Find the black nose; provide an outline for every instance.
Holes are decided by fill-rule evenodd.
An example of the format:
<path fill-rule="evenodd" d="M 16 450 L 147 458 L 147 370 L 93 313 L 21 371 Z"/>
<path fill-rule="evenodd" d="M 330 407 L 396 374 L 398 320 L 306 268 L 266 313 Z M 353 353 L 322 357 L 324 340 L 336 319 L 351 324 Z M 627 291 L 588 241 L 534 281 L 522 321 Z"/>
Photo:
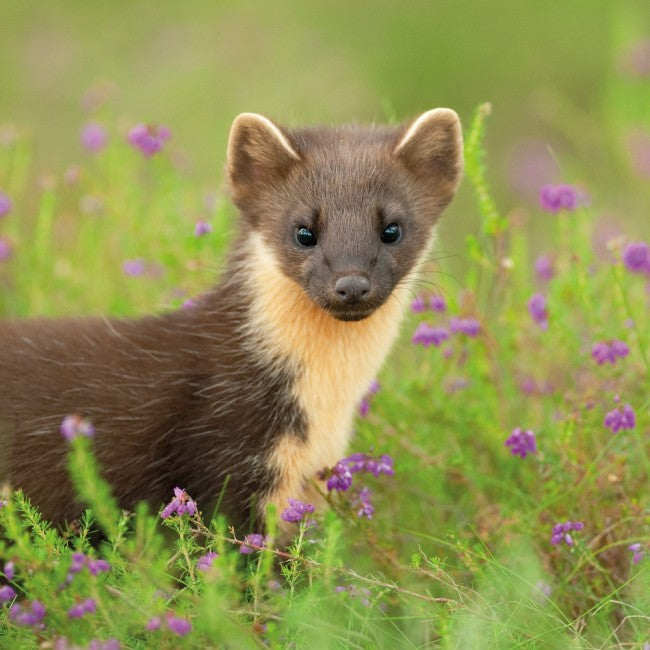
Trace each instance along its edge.
<path fill-rule="evenodd" d="M 352 304 L 364 301 L 367 297 L 370 291 L 370 283 L 367 277 L 356 275 L 349 275 L 339 278 L 336 282 L 335 287 L 335 291 L 340 301 L 346 304 Z"/>

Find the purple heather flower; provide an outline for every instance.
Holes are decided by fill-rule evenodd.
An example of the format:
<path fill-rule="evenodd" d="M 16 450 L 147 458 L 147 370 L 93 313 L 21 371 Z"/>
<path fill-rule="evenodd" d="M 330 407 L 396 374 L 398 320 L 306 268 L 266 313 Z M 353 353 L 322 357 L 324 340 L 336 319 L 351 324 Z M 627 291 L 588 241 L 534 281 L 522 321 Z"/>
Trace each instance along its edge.
<path fill-rule="evenodd" d="M 544 330 L 548 328 L 548 313 L 546 304 L 546 300 L 542 294 L 536 293 L 531 298 L 528 303 L 528 311 L 534 321 Z"/>
<path fill-rule="evenodd" d="M 108 139 L 108 135 L 104 126 L 98 122 L 92 121 L 85 124 L 81 133 L 81 142 L 85 149 L 91 153 L 96 153 L 100 151 L 106 146 Z"/>
<path fill-rule="evenodd" d="M 557 213 L 561 210 L 575 210 L 579 203 L 577 190 L 572 186 L 565 184 L 552 185 L 548 183 L 541 188 L 539 196 L 539 202 L 542 209 L 552 213 Z"/>
<path fill-rule="evenodd" d="M 4 566 L 3 571 L 3 572 L 5 576 L 8 580 L 13 580 L 15 575 L 15 567 L 13 562 L 11 561 L 7 561 Z"/>
<path fill-rule="evenodd" d="M 8 195 L 1 191 L 0 192 L 0 218 L 6 216 L 11 210 L 12 206 L 12 202 Z"/>
<path fill-rule="evenodd" d="M 79 415 L 69 415 L 64 418 L 60 426 L 60 432 L 65 439 L 69 441 L 81 436 L 90 437 L 94 436 L 95 431 L 93 426 L 89 420 Z"/>
<path fill-rule="evenodd" d="M 339 491 L 344 491 L 348 490 L 352 482 L 352 474 L 349 468 L 343 462 L 339 462 L 334 467 L 330 476 L 327 480 L 326 484 L 328 491 L 338 490 Z"/>
<path fill-rule="evenodd" d="M 613 364 L 616 362 L 617 358 L 625 358 L 629 353 L 629 347 L 623 341 L 615 340 L 597 342 L 593 345 L 591 353 L 592 358 L 600 365 L 601 365 L 607 362 Z"/>
<path fill-rule="evenodd" d="M 185 514 L 192 516 L 196 515 L 197 511 L 197 507 L 196 504 L 184 490 L 178 487 L 174 487 L 174 493 L 175 495 L 171 502 L 166 506 L 161 513 L 161 518 L 166 519 L 175 513 L 179 516 Z"/>
<path fill-rule="evenodd" d="M 644 558 L 645 554 L 645 550 L 642 545 L 643 544 L 638 543 L 634 543 L 628 546 L 628 550 L 633 553 L 632 562 L 633 564 L 637 564 Z"/>
<path fill-rule="evenodd" d="M 198 237 L 204 236 L 212 231 L 212 226 L 206 221 L 201 219 L 196 222 L 194 232 L 195 236 Z"/>
<path fill-rule="evenodd" d="M 627 404 L 621 408 L 616 408 L 606 414 L 603 425 L 607 427 L 615 434 L 622 430 L 634 429 L 635 425 L 635 414 L 632 408 L 629 404 Z"/>
<path fill-rule="evenodd" d="M 305 503 L 293 498 L 288 498 L 289 506 L 281 514 L 281 518 L 285 521 L 291 523 L 297 523 L 303 521 L 308 514 L 312 514 L 315 510 L 314 505 Z M 307 520 L 307 524 L 313 522 L 313 520 Z"/>
<path fill-rule="evenodd" d="M 153 617 L 146 623 L 145 628 L 149 632 L 159 630 L 162 624 L 162 619 L 158 616 Z"/>
<path fill-rule="evenodd" d="M 98 559 L 88 558 L 87 562 L 87 566 L 88 570 L 91 575 L 96 576 L 102 572 L 110 572 L 110 563 L 103 559 Z"/>
<path fill-rule="evenodd" d="M 127 275 L 133 277 L 142 276 L 145 271 L 145 263 L 142 258 L 133 259 L 124 261 L 123 266 L 123 272 Z"/>
<path fill-rule="evenodd" d="M 83 617 L 85 614 L 94 613 L 96 612 L 96 602 L 93 598 L 89 598 L 77 603 L 68 609 L 68 618 L 73 619 L 77 619 Z"/>
<path fill-rule="evenodd" d="M 168 140 L 171 134 L 168 128 L 162 126 L 158 127 L 150 125 L 138 124 L 129 132 L 128 140 L 133 146 L 141 151 L 145 157 L 150 157 L 162 149 L 165 141 Z"/>
<path fill-rule="evenodd" d="M 546 597 L 549 598 L 552 592 L 552 588 L 549 584 L 544 582 L 540 580 L 535 584 L 535 588 L 542 594 Z"/>
<path fill-rule="evenodd" d="M 461 333 L 471 337 L 476 337 L 480 330 L 480 325 L 477 320 L 472 318 L 464 319 L 453 317 L 450 321 L 449 325 L 451 333 Z"/>
<path fill-rule="evenodd" d="M 0 588 L 0 603 L 5 603 L 15 598 L 16 594 L 15 590 L 9 585 L 2 585 Z"/>
<path fill-rule="evenodd" d="M 509 447 L 512 454 L 524 458 L 529 454 L 536 453 L 537 449 L 535 435 L 531 430 L 523 430 L 517 426 L 512 432 L 505 442 L 505 446 Z"/>
<path fill-rule="evenodd" d="M 210 551 L 197 559 L 196 565 L 197 569 L 201 571 L 207 572 L 212 568 L 214 560 L 219 556 L 215 551 Z"/>
<path fill-rule="evenodd" d="M 373 380 L 368 388 L 366 395 L 362 399 L 359 405 L 359 415 L 363 418 L 367 417 L 370 409 L 371 401 L 373 397 L 380 389 L 380 385 L 377 380 Z"/>
<path fill-rule="evenodd" d="M 584 524 L 581 522 L 575 522 L 567 521 L 562 523 L 558 523 L 553 526 L 551 538 L 551 544 L 556 545 L 564 541 L 570 548 L 574 543 L 572 536 L 570 535 L 570 531 L 579 531 L 584 528 Z"/>
<path fill-rule="evenodd" d="M 534 265 L 537 276 L 541 281 L 550 281 L 555 275 L 553 260 L 549 255 L 544 254 L 537 257 Z"/>
<path fill-rule="evenodd" d="M 252 547 L 259 547 L 264 548 L 266 543 L 266 538 L 262 534 L 254 533 L 248 535 L 244 538 L 243 543 L 240 547 L 240 553 L 245 554 L 250 554 L 255 552 L 259 549 Z"/>
<path fill-rule="evenodd" d="M 71 564 L 69 568 L 69 573 L 75 574 L 81 571 L 86 564 L 88 559 L 86 555 L 82 553 L 72 553 L 72 560 Z"/>
<path fill-rule="evenodd" d="M 39 601 L 35 600 L 31 602 L 29 610 L 25 609 L 23 604 L 15 603 L 9 608 L 9 618 L 16 624 L 22 626 L 35 626 L 41 623 L 46 613 L 44 606 Z"/>
<path fill-rule="evenodd" d="M 7 506 L 7 501 L 4 499 L 0 498 L 0 510 Z"/>
<path fill-rule="evenodd" d="M 185 636 L 192 630 L 192 626 L 190 622 L 186 619 L 167 614 L 167 618 L 166 619 L 168 627 L 170 630 L 179 636 Z"/>
<path fill-rule="evenodd" d="M 629 271 L 636 273 L 643 273 L 650 274 L 650 247 L 644 242 L 635 242 L 626 244 L 623 250 L 622 257 L 623 262 Z"/>
<path fill-rule="evenodd" d="M 412 341 L 415 344 L 420 344 L 426 347 L 433 345 L 437 347 L 444 341 L 449 338 L 449 333 L 445 328 L 439 327 L 434 327 L 426 323 L 420 323 L 413 334 Z"/>
<path fill-rule="evenodd" d="M 4 236 L 0 236 L 0 262 L 7 260 L 11 257 L 13 250 L 12 244 L 8 238 Z"/>
<path fill-rule="evenodd" d="M 357 517 L 364 517 L 371 519 L 374 512 L 374 508 L 370 500 L 370 492 L 369 488 L 365 487 L 359 492 L 358 499 L 356 502 L 357 510 Z"/>
<path fill-rule="evenodd" d="M 430 306 L 433 311 L 441 313 L 446 311 L 447 306 L 444 297 L 436 294 L 431 297 L 430 302 Z"/>
<path fill-rule="evenodd" d="M 423 313 L 426 309 L 426 305 L 425 301 L 423 297 L 418 295 L 413 300 L 411 303 L 411 311 L 415 313 Z"/>
<path fill-rule="evenodd" d="M 91 558 L 82 553 L 77 552 L 72 554 L 71 562 L 65 582 L 62 586 L 63 588 L 71 582 L 75 574 L 79 573 L 85 566 L 92 576 L 97 576 L 100 572 L 109 572 L 111 567 L 109 562 L 103 559 L 97 559 Z"/>
<path fill-rule="evenodd" d="M 95 639 L 91 640 L 88 646 L 88 650 L 121 650 L 121 645 L 119 640 L 114 638 L 110 638 L 104 641 Z"/>
<path fill-rule="evenodd" d="M 347 457 L 338 462 L 346 467 L 352 474 L 365 470 L 366 466 L 366 462 L 368 458 L 368 454 L 357 452 Z"/>
<path fill-rule="evenodd" d="M 382 474 L 385 474 L 392 477 L 395 474 L 394 469 L 394 463 L 392 457 L 386 453 L 377 458 L 367 458 L 365 465 L 365 470 L 371 473 L 376 477 Z"/>

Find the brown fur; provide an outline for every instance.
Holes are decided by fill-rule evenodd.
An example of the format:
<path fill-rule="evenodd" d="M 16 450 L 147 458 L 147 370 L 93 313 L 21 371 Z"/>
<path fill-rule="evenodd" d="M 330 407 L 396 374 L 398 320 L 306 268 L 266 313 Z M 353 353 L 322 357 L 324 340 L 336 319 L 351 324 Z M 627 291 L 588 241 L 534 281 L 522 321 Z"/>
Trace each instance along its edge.
<path fill-rule="evenodd" d="M 426 113 L 406 127 L 392 127 L 284 130 L 258 115 L 244 114 L 234 122 L 228 149 L 228 174 L 234 200 L 242 212 L 241 228 L 221 282 L 191 309 L 135 320 L 84 319 L 53 321 L 39 320 L 0 322 L 0 480 L 24 489 L 48 517 L 58 522 L 80 514 L 65 469 L 65 446 L 58 429 L 64 416 L 75 413 L 91 418 L 95 426 L 94 449 L 121 505 L 130 508 L 143 498 L 157 505 L 169 500 L 173 486 L 183 486 L 205 511 L 214 504 L 229 476 L 224 502 L 225 511 L 237 526 L 260 518 L 269 502 L 282 509 L 288 497 L 306 498 L 309 483 L 320 469 L 333 465 L 346 451 L 355 407 L 378 370 L 396 334 L 407 297 L 408 286 L 428 250 L 436 220 L 456 189 L 462 164 L 460 128 L 454 112 L 442 109 Z M 337 296 L 336 280 L 351 276 L 368 279 L 368 296 L 348 302 Z M 318 245 L 307 248 L 296 243 L 295 231 L 303 225 L 318 234 Z M 398 243 L 383 244 L 379 236 L 389 223 L 399 223 L 404 234 Z"/>

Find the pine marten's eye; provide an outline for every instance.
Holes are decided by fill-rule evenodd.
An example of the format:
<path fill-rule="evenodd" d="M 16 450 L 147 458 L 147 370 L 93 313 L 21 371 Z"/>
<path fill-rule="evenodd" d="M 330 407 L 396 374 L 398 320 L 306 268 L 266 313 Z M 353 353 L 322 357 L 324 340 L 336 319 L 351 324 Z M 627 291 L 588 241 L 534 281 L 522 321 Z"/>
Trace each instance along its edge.
<path fill-rule="evenodd" d="M 296 232 L 295 238 L 298 244 L 305 247 L 311 247 L 317 245 L 317 239 L 315 233 L 310 229 L 304 226 L 299 226 Z"/>
<path fill-rule="evenodd" d="M 387 226 L 381 233 L 381 240 L 383 243 L 390 244 L 397 242 L 401 237 L 402 233 L 402 229 L 398 224 L 392 223 Z"/>

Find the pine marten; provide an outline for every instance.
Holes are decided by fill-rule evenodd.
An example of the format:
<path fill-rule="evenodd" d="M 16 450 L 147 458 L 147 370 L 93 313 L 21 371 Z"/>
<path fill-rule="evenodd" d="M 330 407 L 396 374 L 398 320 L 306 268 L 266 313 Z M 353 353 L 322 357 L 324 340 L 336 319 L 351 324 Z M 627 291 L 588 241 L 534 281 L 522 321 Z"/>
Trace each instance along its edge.
<path fill-rule="evenodd" d="M 96 431 L 93 444 L 98 461 L 122 508 L 145 499 L 157 507 L 169 500 L 174 486 L 182 486 L 206 512 L 221 498 L 222 509 L 236 526 L 254 521 L 259 530 L 269 502 L 282 511 L 289 497 L 307 499 L 312 480 L 346 454 L 355 409 L 389 351 L 409 299 L 409 287 L 430 248 L 438 218 L 455 193 L 462 173 L 462 132 L 455 111 L 435 108 L 402 127 L 388 126 L 284 129 L 261 115 L 245 113 L 234 119 L 228 142 L 226 172 L 232 198 L 240 212 L 239 229 L 220 282 L 190 308 L 132 320 L 94 318 L 0 321 L 0 483 L 23 489 L 48 519 L 59 523 L 79 516 L 81 510 L 66 472 L 66 445 L 59 430 L 64 417 L 76 413 L 91 420 Z"/>

